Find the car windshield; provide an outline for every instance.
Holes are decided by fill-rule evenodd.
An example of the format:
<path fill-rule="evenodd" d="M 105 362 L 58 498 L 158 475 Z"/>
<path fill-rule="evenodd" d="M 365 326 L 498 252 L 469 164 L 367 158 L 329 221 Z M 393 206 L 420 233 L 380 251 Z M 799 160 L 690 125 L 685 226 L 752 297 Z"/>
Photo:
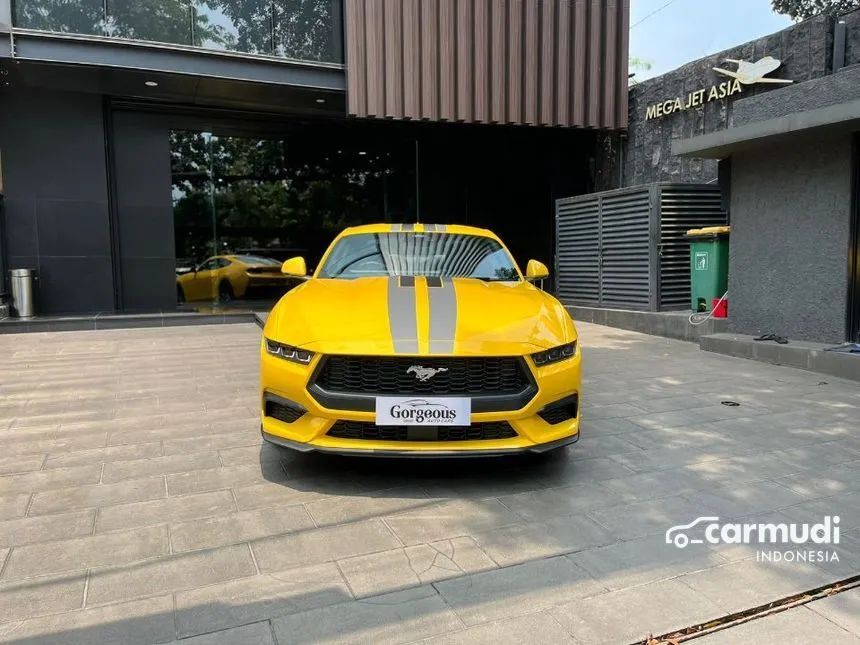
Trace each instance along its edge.
<path fill-rule="evenodd" d="M 353 279 L 363 277 L 408 276 L 475 278 L 486 281 L 520 281 L 520 275 L 510 255 L 496 240 L 485 236 L 467 234 L 398 232 L 394 233 L 370 233 L 345 236 L 338 241 L 319 272 L 319 278 Z"/>
<path fill-rule="evenodd" d="M 274 259 L 258 256 L 236 256 L 237 260 L 245 264 L 275 266 L 280 266 L 282 263 Z"/>

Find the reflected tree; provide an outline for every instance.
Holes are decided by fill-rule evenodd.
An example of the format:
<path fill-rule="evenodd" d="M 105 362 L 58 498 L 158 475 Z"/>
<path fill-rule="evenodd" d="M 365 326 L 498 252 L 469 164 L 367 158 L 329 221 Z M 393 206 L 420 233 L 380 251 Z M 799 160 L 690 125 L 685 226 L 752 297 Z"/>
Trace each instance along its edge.
<path fill-rule="evenodd" d="M 174 205 L 177 259 L 184 264 L 200 261 L 215 253 L 270 250 L 273 256 L 283 259 L 277 252 L 292 249 L 305 252 L 312 263 L 336 234 L 348 226 L 383 218 L 387 184 L 412 183 L 389 181 L 399 166 L 390 153 L 332 148 L 316 136 L 299 137 L 285 141 L 211 136 L 192 132 L 174 132 L 171 136 Z M 402 200 L 389 206 L 405 211 L 410 206 Z M 215 237 L 218 241 L 218 250 L 212 245 Z M 213 206 L 215 232 L 213 236 Z"/>
<path fill-rule="evenodd" d="M 341 0 L 146 0 L 108 0 L 106 6 L 103 0 L 16 0 L 15 5 L 15 26 L 46 31 L 115 37 L 254 53 L 273 54 L 286 57 L 319 61 L 333 61 L 335 56 L 335 27 L 335 12 L 341 12 Z"/>
<path fill-rule="evenodd" d="M 153 0 L 143 3 L 132 0 L 109 0 L 107 6 L 100 0 L 80 0 L 73 2 L 66 0 L 18 0 L 15 4 L 15 26 L 46 31 L 117 37 L 178 44 L 192 45 L 191 31 L 212 42 L 223 42 L 227 36 L 223 27 L 211 24 L 207 15 L 192 12 L 189 4 L 183 0 Z"/>
<path fill-rule="evenodd" d="M 341 35 L 334 32 L 335 18 L 334 12 L 342 11 L 341 0 L 288 0 L 276 4 L 275 37 L 276 53 L 281 56 L 304 60 L 335 61 L 335 39 Z"/>

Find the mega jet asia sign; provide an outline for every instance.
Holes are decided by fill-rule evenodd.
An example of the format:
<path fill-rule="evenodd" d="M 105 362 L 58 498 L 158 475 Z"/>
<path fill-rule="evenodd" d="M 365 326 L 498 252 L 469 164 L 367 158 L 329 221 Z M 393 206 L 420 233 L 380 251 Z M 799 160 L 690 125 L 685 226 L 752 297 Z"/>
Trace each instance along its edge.
<path fill-rule="evenodd" d="M 697 107 L 711 101 L 726 99 L 743 91 L 743 86 L 761 83 L 774 83 L 785 84 L 793 82 L 786 79 L 766 78 L 766 75 L 774 71 L 781 65 L 780 61 L 772 57 L 768 56 L 754 62 L 726 58 L 726 62 L 738 65 L 735 71 L 714 67 L 715 72 L 732 79 L 693 91 L 682 97 L 670 98 L 646 107 L 645 119 L 650 120 L 663 117 L 679 111 Z"/>

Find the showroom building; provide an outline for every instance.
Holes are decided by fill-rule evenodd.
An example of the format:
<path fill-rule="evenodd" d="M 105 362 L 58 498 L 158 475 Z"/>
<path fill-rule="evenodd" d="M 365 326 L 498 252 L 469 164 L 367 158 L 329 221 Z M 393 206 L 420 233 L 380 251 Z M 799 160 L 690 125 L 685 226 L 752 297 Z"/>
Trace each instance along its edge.
<path fill-rule="evenodd" d="M 819 15 L 762 38 L 689 63 L 669 73 L 636 84 L 630 89 L 628 127 L 610 175 L 615 178 L 614 188 L 627 188 L 661 182 L 719 186 L 727 222 L 731 225 L 728 279 L 728 330 L 750 335 L 773 334 L 791 339 L 829 343 L 860 342 L 860 156 L 860 14 L 859 10 L 840 16 Z"/>
<path fill-rule="evenodd" d="M 280 260 L 301 252 L 312 266 L 332 237 L 344 226 L 371 221 L 468 223 L 492 228 L 506 240 L 521 266 L 532 256 L 552 266 L 555 198 L 599 189 L 599 156 L 604 137 L 627 126 L 629 0 L 544 0 L 291 0 L 244 2 L 237 0 L 153 0 L 146 2 L 87 0 L 0 0 L 0 263 L 5 278 L 11 269 L 34 269 L 38 277 L 37 310 L 40 315 L 172 311 L 185 299 L 178 279 L 208 259 L 225 254 Z M 221 295 L 200 291 L 204 306 Z"/>

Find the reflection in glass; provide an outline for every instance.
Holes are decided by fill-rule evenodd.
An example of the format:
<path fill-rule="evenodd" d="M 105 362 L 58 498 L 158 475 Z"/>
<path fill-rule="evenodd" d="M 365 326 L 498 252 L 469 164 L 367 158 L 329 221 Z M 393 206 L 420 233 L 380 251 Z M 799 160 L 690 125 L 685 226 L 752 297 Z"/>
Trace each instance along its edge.
<path fill-rule="evenodd" d="M 79 0 L 72 2 L 65 0 L 16 0 L 13 4 L 13 18 L 15 26 L 29 29 L 87 35 L 103 35 L 105 24 L 105 9 L 103 0 Z"/>
<path fill-rule="evenodd" d="M 193 0 L 192 6 L 197 18 L 196 25 L 205 25 L 204 29 L 195 28 L 194 45 L 210 49 L 217 49 L 247 53 L 273 54 L 273 2 L 269 0 L 247 0 L 243 2 L 216 0 Z"/>
<path fill-rule="evenodd" d="M 513 260 L 501 244 L 490 238 L 475 235 L 427 232 L 421 233 L 410 232 L 406 233 L 371 233 L 350 235 L 339 240 L 319 272 L 320 278 L 349 280 L 364 277 L 418 276 L 443 278 L 466 277 L 487 281 L 519 281 L 520 277 Z"/>
<path fill-rule="evenodd" d="M 176 250 L 177 302 L 194 307 L 218 303 L 238 307 L 268 306 L 301 281 L 280 272 L 281 262 L 296 255 L 306 257 L 311 271 L 333 238 L 346 227 L 371 221 L 414 221 L 414 142 L 386 142 L 378 148 L 350 141 L 340 132 L 330 132 L 330 126 L 321 125 L 283 139 L 257 139 L 216 136 L 210 133 L 179 131 L 171 132 L 171 157 Z"/>
<path fill-rule="evenodd" d="M 343 62 L 342 45 L 342 0 L 145 0 L 15 0 L 14 4 L 14 22 L 17 27 L 56 32 L 104 36 L 239 52 L 271 55 L 315 61 Z"/>
<path fill-rule="evenodd" d="M 276 53 L 280 57 L 328 62 L 343 62 L 338 41 L 341 37 L 339 14 L 341 10 L 341 0 L 283 0 L 276 3 L 274 28 L 275 32 L 274 37 Z"/>
<path fill-rule="evenodd" d="M 180 0 L 149 0 L 145 3 L 138 0 L 107 0 L 107 20 L 105 32 L 107 36 L 121 38 L 190 46 L 192 42 L 193 15 L 187 2 Z M 203 30 L 208 29 L 204 23 L 198 26 Z"/>

